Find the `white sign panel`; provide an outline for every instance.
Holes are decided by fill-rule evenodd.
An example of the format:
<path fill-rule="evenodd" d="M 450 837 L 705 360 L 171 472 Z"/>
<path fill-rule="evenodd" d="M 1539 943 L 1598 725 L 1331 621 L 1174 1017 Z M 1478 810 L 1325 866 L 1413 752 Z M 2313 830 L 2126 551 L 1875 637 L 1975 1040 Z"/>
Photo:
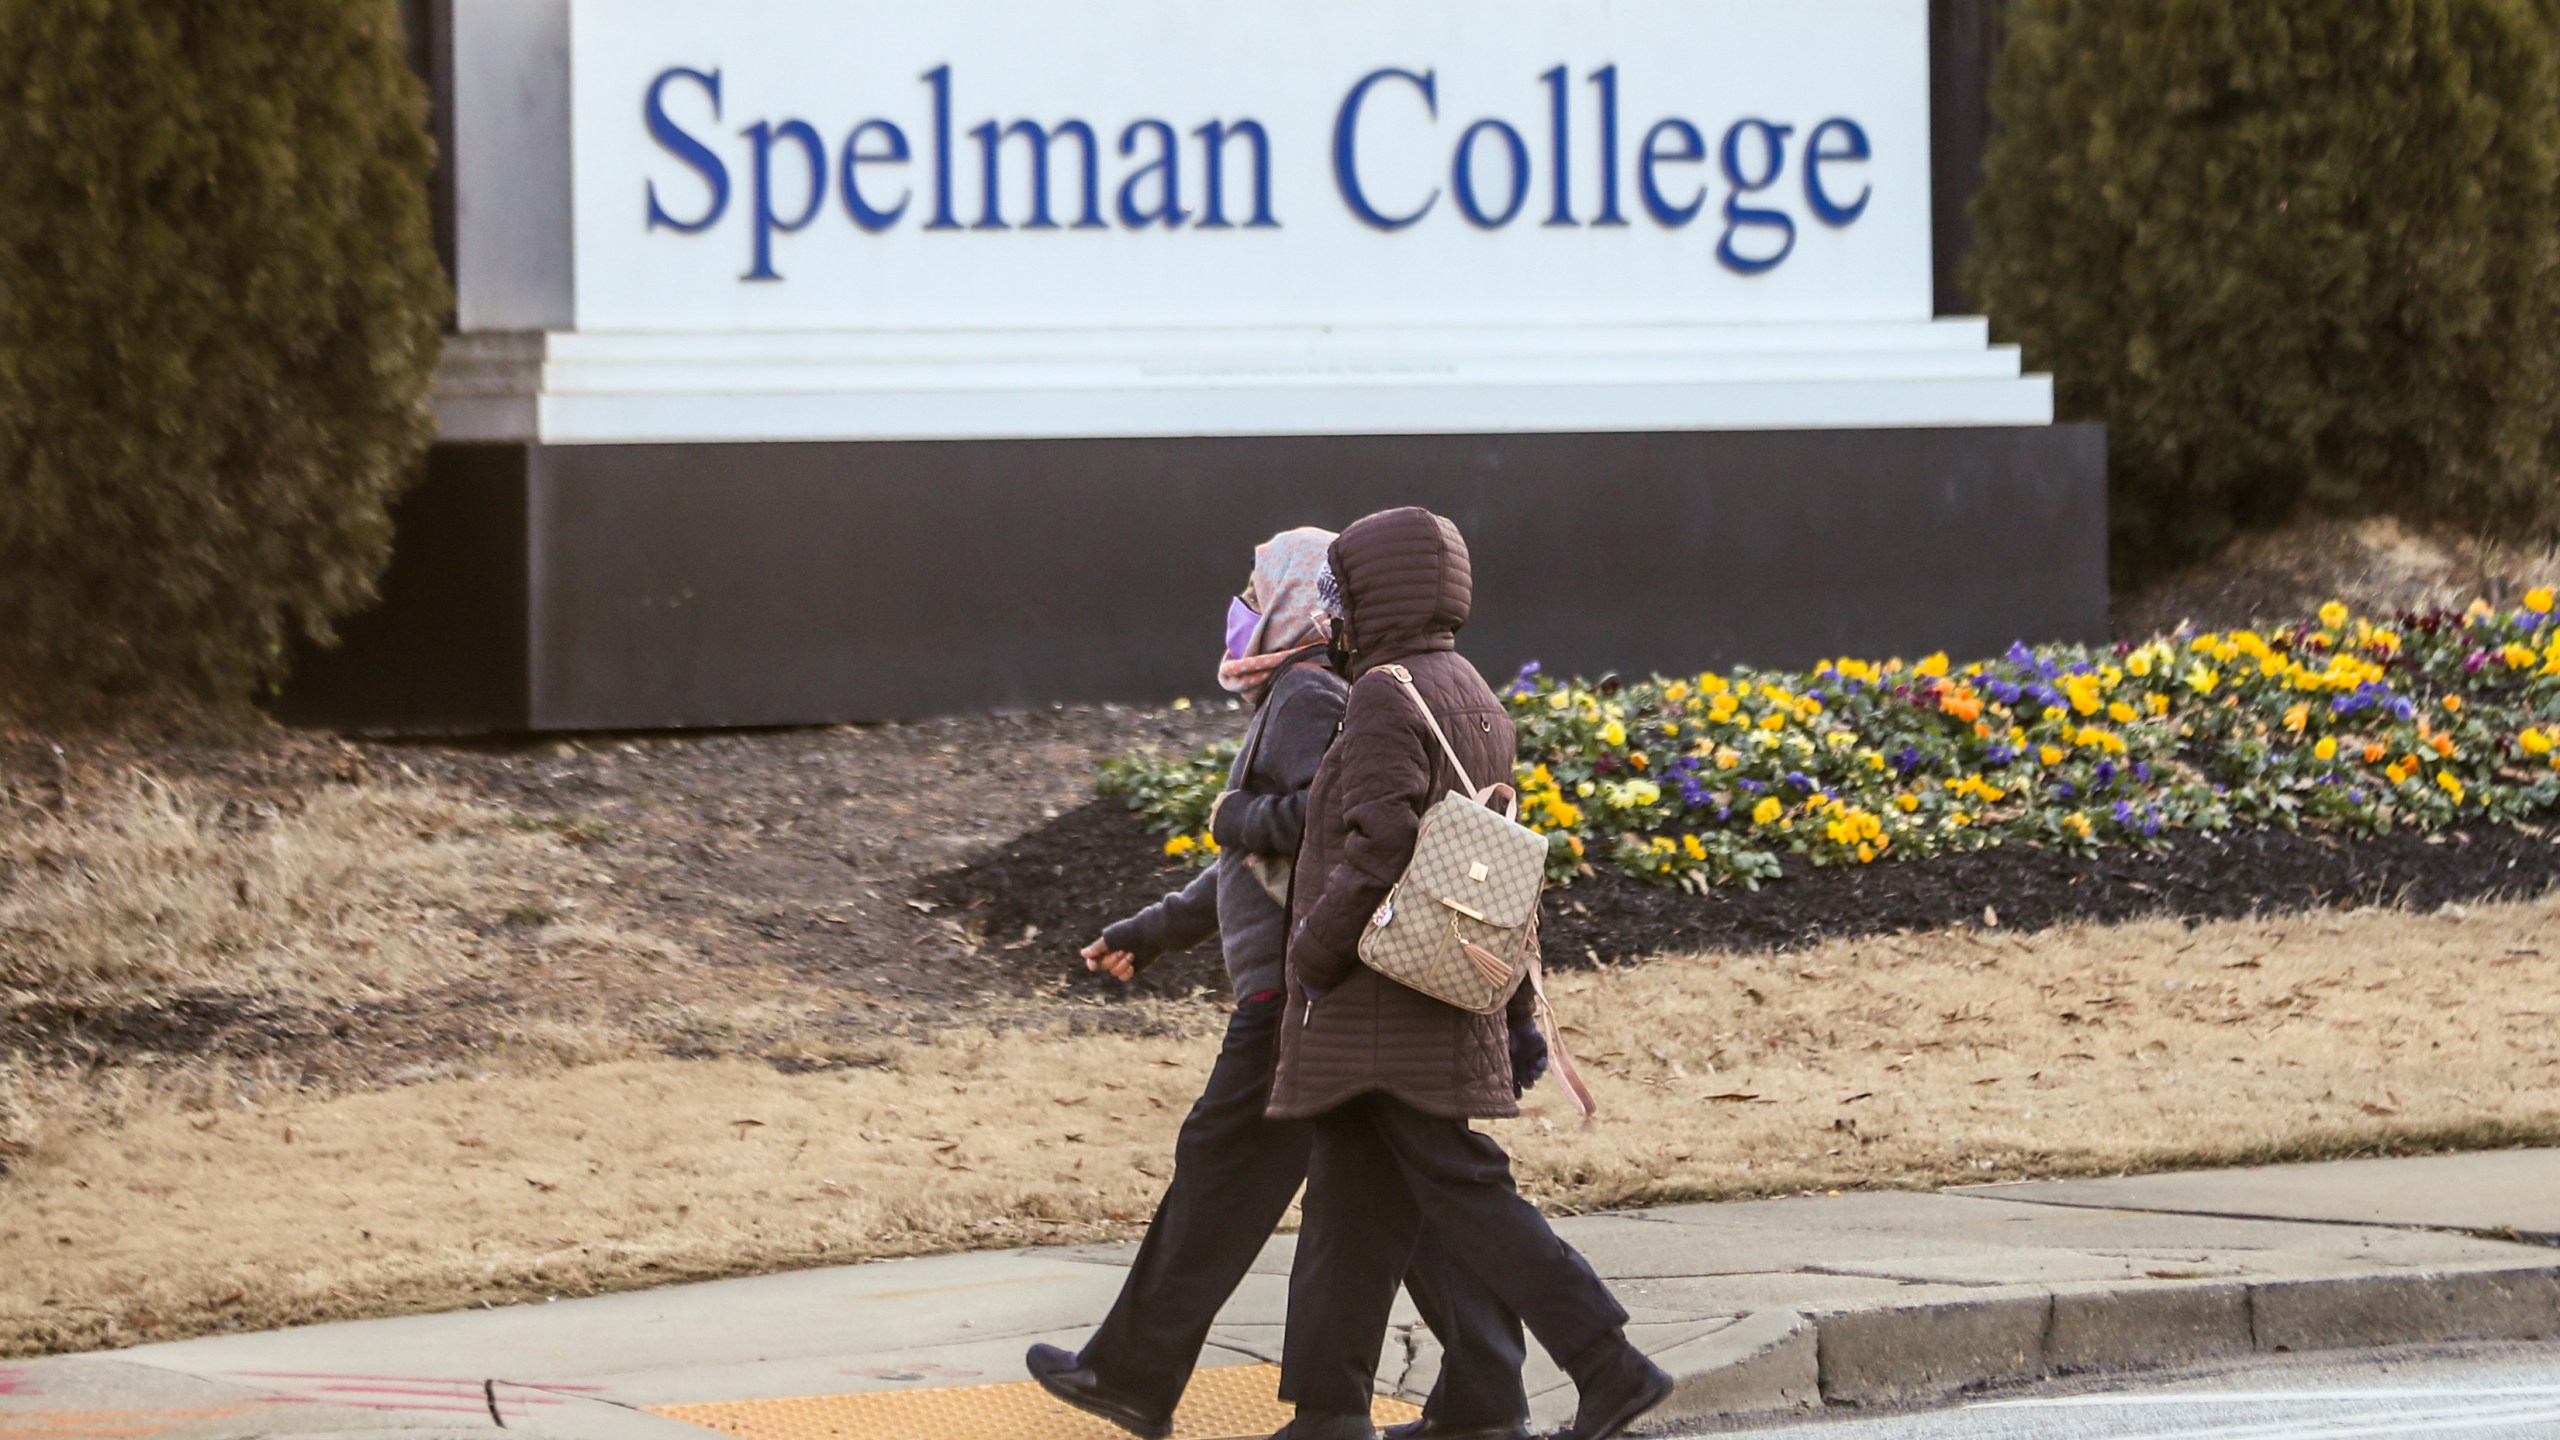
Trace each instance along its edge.
<path fill-rule="evenodd" d="M 1572 325 L 1926 321 L 1931 311 L 1927 29 L 1921 0 L 899 0 L 571 0 L 569 50 L 576 330 L 594 333 L 1475 324 Z"/>

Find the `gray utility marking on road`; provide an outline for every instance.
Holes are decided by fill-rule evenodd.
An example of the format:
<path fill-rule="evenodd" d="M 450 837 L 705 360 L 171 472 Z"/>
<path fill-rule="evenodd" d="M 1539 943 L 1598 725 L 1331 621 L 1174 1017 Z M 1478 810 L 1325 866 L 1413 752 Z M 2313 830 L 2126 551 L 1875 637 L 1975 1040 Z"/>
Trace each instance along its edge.
<path fill-rule="evenodd" d="M 2292 1390 L 2131 1395 L 2109 1393 L 1979 1402 L 1970 1409 L 2018 1409 L 2198 1405 L 2326 1403 L 2350 1403 L 2380 1401 L 2426 1401 L 2440 1399 L 2445 1393 L 2441 1388 L 2401 1388 L 2332 1390 Z M 2463 1392 L 2473 1397 L 2521 1398 L 2532 1397 L 2560 1399 L 2560 1385 L 2468 1388 Z"/>
<path fill-rule="evenodd" d="M 2260 1424 L 2152 1431 L 2118 1438 L 2122 1440 L 2298 1440 L 2343 1440 L 2347 1437 L 2399 1435 L 2510 1427 L 2530 1423 L 2560 1420 L 2560 1408 L 2523 1406 L 2467 1406 L 2450 1409 L 2407 1411 L 2377 1410 L 2349 1415 L 2300 1419 Z"/>

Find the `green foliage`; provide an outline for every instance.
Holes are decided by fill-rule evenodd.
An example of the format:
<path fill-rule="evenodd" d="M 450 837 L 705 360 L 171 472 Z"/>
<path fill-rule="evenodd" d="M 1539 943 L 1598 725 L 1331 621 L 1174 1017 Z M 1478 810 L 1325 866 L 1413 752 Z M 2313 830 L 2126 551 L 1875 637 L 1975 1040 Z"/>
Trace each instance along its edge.
<path fill-rule="evenodd" d="M 423 85 L 402 65 L 399 23 L 389 0 L 0 0 L 0 129 L 10 156 L 0 168 L 0 694 L 71 712 L 182 700 L 234 707 L 279 674 L 294 634 L 326 641 L 332 620 L 365 602 L 390 550 L 388 508 L 433 432 L 428 392 L 449 296 L 432 248 L 425 184 L 432 162 Z"/>
<path fill-rule="evenodd" d="M 2234 532 L 2311 509 L 2548 530 L 2560 512 L 2551 435 L 2560 407 L 2560 29 L 2546 0 L 2014 0 L 1992 100 L 2001 123 L 1987 154 L 1968 284 L 2002 336 L 2022 343 L 2030 366 L 2054 372 L 2062 414 L 2111 424 L 2113 530 L 2119 571 L 2130 578 L 2203 553 Z"/>
<path fill-rule="evenodd" d="M 1170 836 L 1165 853 L 1202 866 L 1216 859 L 1217 847 L 1207 834 L 1211 807 L 1227 783 L 1240 747 L 1237 740 L 1220 740 L 1187 757 L 1167 758 L 1148 751 L 1105 761 L 1096 787 L 1104 797 L 1122 799 L 1154 833 Z"/>

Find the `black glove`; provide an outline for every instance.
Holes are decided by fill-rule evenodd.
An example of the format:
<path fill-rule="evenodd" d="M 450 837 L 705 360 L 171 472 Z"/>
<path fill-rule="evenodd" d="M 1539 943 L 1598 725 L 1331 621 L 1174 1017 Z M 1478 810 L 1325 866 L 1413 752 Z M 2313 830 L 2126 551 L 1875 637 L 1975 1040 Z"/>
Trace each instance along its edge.
<path fill-rule="evenodd" d="M 1546 1073 L 1549 1063 L 1549 1044 L 1532 1019 L 1513 1022 L 1509 1030 L 1509 1043 L 1512 1080 L 1516 1097 L 1521 1096 Z"/>

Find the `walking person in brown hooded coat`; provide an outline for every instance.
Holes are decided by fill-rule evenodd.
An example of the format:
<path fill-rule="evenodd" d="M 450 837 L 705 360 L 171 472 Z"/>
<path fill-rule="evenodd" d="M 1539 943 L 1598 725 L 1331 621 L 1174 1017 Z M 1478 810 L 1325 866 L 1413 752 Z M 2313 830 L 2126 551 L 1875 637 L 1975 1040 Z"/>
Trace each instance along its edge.
<path fill-rule="evenodd" d="M 1221 858 L 1183 889 L 1110 927 L 1081 953 L 1088 968 L 1125 981 L 1156 957 L 1217 937 L 1236 1001 L 1205 1089 L 1180 1128 L 1172 1176 L 1113 1308 L 1079 1351 L 1035 1342 L 1025 1355 L 1025 1367 L 1052 1396 L 1148 1440 L 1172 1435 L 1177 1408 L 1215 1320 L 1280 1222 L 1306 1175 L 1310 1143 L 1307 1126 L 1265 1118 L 1282 1010 L 1287 915 L 1247 857 L 1295 857 L 1310 782 L 1339 728 L 1348 687 L 1329 667 L 1316 627 L 1317 581 L 1334 534 L 1300 527 L 1259 545 L 1245 592 L 1230 604 L 1220 686 L 1252 702 L 1255 715 L 1210 824 Z M 1405 1429 L 1419 1440 L 1526 1440 L 1522 1328 L 1468 1271 L 1424 1247 L 1406 1280 L 1417 1308 L 1443 1347 L 1443 1364 L 1420 1421 Z"/>
<path fill-rule="evenodd" d="M 1608 1440 L 1668 1396 L 1671 1380 L 1624 1337 L 1625 1313 L 1592 1269 L 1515 1190 L 1506 1153 L 1468 1121 L 1516 1116 L 1513 1056 L 1544 1058 L 1525 986 L 1505 1013 L 1477 1016 L 1383 978 L 1358 961 L 1359 935 L 1411 860 L 1424 811 L 1460 784 L 1456 769 L 1385 665 L 1404 666 L 1470 775 L 1507 777 L 1517 760 L 1513 728 L 1502 703 L 1455 645 L 1473 603 L 1470 558 L 1455 525 L 1420 508 L 1376 513 L 1351 525 L 1330 546 L 1328 587 L 1336 664 L 1353 683 L 1342 729 L 1309 790 L 1286 952 L 1287 993 L 1269 1116 L 1311 1121 L 1313 1143 L 1283 1351 L 1282 1398 L 1298 1407 L 1285 1440 L 1370 1440 L 1373 1376 L 1395 1291 L 1428 1221 L 1434 1249 L 1472 1271 L 1568 1371 L 1580 1394 L 1571 1440 Z"/>

